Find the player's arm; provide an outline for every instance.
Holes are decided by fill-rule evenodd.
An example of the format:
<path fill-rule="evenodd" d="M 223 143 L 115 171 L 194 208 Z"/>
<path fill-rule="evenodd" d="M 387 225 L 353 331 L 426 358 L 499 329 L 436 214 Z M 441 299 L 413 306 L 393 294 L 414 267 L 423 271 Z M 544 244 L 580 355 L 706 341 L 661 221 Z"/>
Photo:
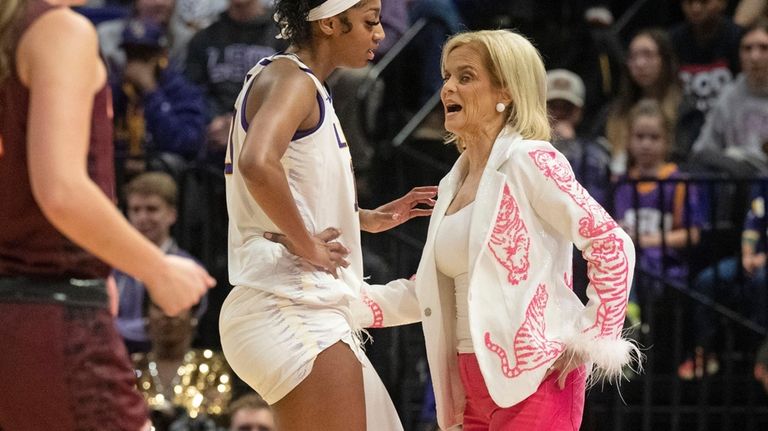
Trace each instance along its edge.
<path fill-rule="evenodd" d="M 70 239 L 111 265 L 145 282 L 156 300 L 167 313 L 175 314 L 195 303 L 214 282 L 203 269 L 189 262 L 168 258 L 130 225 L 87 174 L 87 161 L 94 93 L 104 85 L 106 72 L 98 54 L 98 43 L 95 31 L 86 19 L 65 7 L 45 14 L 29 28 L 20 42 L 17 54 L 18 73 L 22 81 L 30 90 L 30 101 L 28 129 L 28 160 L 32 192 L 43 213 L 54 226 Z"/>
<path fill-rule="evenodd" d="M 343 256 L 343 247 L 339 248 L 339 244 L 328 244 L 312 235 L 305 226 L 293 199 L 281 160 L 296 130 L 312 128 L 321 119 L 316 96 L 316 88 L 312 79 L 289 60 L 278 60 L 271 64 L 255 79 L 246 104 L 246 116 L 249 120 L 249 127 L 242 148 L 234 161 L 246 183 L 249 193 L 293 246 L 293 252 L 333 274 L 338 265 L 346 266 Z"/>

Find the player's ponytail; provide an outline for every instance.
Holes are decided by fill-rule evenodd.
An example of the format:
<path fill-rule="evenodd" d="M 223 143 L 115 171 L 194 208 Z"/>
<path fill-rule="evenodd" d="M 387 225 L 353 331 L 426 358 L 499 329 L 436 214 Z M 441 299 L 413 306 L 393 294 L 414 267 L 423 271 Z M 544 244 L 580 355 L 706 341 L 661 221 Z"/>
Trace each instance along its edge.
<path fill-rule="evenodd" d="M 323 2 L 321 0 L 277 0 L 275 3 L 275 13 L 274 17 L 280 30 L 280 38 L 285 39 L 289 44 L 302 47 L 307 45 L 310 41 L 312 37 L 310 22 L 307 19 L 310 9 Z"/>

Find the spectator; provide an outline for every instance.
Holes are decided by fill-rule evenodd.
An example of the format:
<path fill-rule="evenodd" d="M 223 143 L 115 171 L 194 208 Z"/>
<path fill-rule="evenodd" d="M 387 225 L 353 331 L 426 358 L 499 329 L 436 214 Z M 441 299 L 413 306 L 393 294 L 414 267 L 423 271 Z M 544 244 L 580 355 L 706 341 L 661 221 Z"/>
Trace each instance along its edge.
<path fill-rule="evenodd" d="M 585 103 L 585 85 L 579 76 L 572 72 L 564 69 L 557 69 L 547 72 L 547 109 L 552 123 L 553 135 L 553 145 L 566 156 L 572 167 L 577 179 L 603 207 L 608 203 L 608 195 L 610 184 L 610 156 L 607 145 L 607 141 L 601 137 L 593 137 L 579 136 L 577 131 L 582 120 L 582 109 Z"/>
<path fill-rule="evenodd" d="M 192 84 L 168 61 L 166 49 L 167 39 L 161 27 L 150 20 L 132 20 L 126 27 L 121 45 L 126 54 L 127 61 L 121 73 L 112 76 L 112 88 L 114 96 L 116 167 L 119 180 L 124 175 L 126 180 L 146 170 L 148 165 L 160 160 L 166 165 L 171 162 L 176 166 L 196 157 L 203 143 L 205 131 L 206 108 L 202 93 Z"/>
<path fill-rule="evenodd" d="M 97 28 L 99 39 L 100 49 L 111 73 L 122 70 L 126 61 L 125 54 L 120 48 L 122 37 L 129 22 L 136 19 L 145 20 L 150 20 L 161 26 L 168 36 L 169 60 L 178 65 L 184 64 L 188 41 L 192 36 L 194 31 L 178 19 L 174 13 L 177 0 L 134 0 L 131 8 L 131 12 L 128 18 L 112 20 L 99 24 Z"/>
<path fill-rule="evenodd" d="M 742 30 L 723 14 L 728 0 L 682 0 L 681 3 L 685 18 L 684 22 L 670 30 L 670 37 L 674 51 L 680 61 L 679 76 L 684 88 L 684 103 L 680 110 L 677 141 L 680 148 L 689 148 L 696 139 L 708 113 L 725 87 L 739 72 L 739 41 Z"/>
<path fill-rule="evenodd" d="M 195 336 L 197 324 L 197 310 L 193 308 L 173 317 L 168 316 L 147 298 L 144 309 L 147 322 L 147 329 L 152 345 L 150 352 L 133 354 L 132 358 L 136 372 L 138 390 L 143 394 L 149 408 L 153 424 L 158 431 L 171 430 L 216 430 L 213 419 L 223 414 L 231 397 L 232 371 L 221 353 L 209 350 L 191 349 L 192 340 Z"/>
<path fill-rule="evenodd" d="M 165 253 L 185 257 L 191 257 L 188 253 L 178 247 L 171 235 L 170 228 L 176 221 L 177 188 L 175 182 L 168 174 L 157 172 L 140 174 L 125 187 L 127 207 L 127 216 L 131 224 L 142 234 Z M 145 329 L 143 307 L 146 291 L 143 282 L 119 270 L 114 270 L 112 274 L 116 282 L 119 296 L 119 304 L 116 325 L 130 353 L 150 350 L 150 341 Z"/>
<path fill-rule="evenodd" d="M 228 7 L 213 24 L 197 33 L 190 42 L 185 73 L 189 80 L 204 90 L 211 118 L 207 127 L 207 156 L 212 163 L 223 169 L 224 155 L 234 108 L 234 104 L 247 72 L 262 58 L 272 54 L 283 45 L 280 40 L 275 39 L 276 28 L 272 19 L 273 12 L 264 4 L 263 0 L 230 0 Z"/>
<path fill-rule="evenodd" d="M 627 152 L 626 145 L 629 141 L 629 131 L 628 118 L 630 109 L 643 98 L 655 99 L 660 105 L 665 115 L 674 126 L 677 115 L 677 111 L 681 98 L 681 93 L 677 79 L 677 63 L 668 38 L 664 32 L 658 29 L 648 29 L 639 32 L 630 42 L 626 69 L 617 98 L 610 108 L 605 128 L 606 136 L 611 146 L 613 173 L 623 174 L 627 168 Z"/>
<path fill-rule="evenodd" d="M 276 431 L 273 414 L 270 407 L 264 399 L 254 392 L 240 397 L 232 402 L 229 407 L 230 423 L 229 431 Z"/>
<path fill-rule="evenodd" d="M 741 40 L 739 51 L 743 73 L 732 83 L 725 88 L 712 109 L 693 149 L 696 162 L 709 165 L 716 169 L 740 175 L 759 172 L 768 172 L 768 158 L 763 150 L 764 145 L 768 140 L 768 62 L 768 20 L 762 18 L 746 30 Z"/>
<path fill-rule="evenodd" d="M 765 390 L 768 394 L 768 339 L 763 343 L 758 350 L 755 361 L 754 370 L 754 376 Z"/>
<path fill-rule="evenodd" d="M 174 17 L 184 24 L 195 34 L 213 23 L 222 11 L 227 8 L 228 0 L 177 0 Z"/>
<path fill-rule="evenodd" d="M 768 12 L 768 0 L 740 0 L 736 9 L 733 20 L 738 25 L 745 28 L 753 24 L 758 18 L 766 16 L 766 12 Z"/>
<path fill-rule="evenodd" d="M 673 182 L 661 183 L 653 181 L 629 184 L 628 179 L 655 179 L 662 180 L 680 178 L 681 174 L 675 164 L 666 161 L 673 137 L 672 124 L 657 101 L 650 99 L 643 99 L 631 110 L 629 117 L 630 122 L 628 147 L 630 167 L 627 174 L 619 179 L 615 197 L 615 214 L 618 221 L 639 246 L 638 267 L 643 275 L 636 277 L 636 286 L 629 294 L 628 317 L 633 324 L 640 323 L 639 299 L 653 300 L 658 297 L 664 287 L 663 282 L 683 284 L 687 281 L 688 265 L 684 253 L 689 246 L 698 243 L 704 215 L 696 188 Z"/>
<path fill-rule="evenodd" d="M 764 232 L 766 228 L 765 202 L 766 184 L 762 183 L 754 187 L 750 208 L 746 216 L 741 237 L 741 263 L 736 256 L 721 260 L 714 266 L 706 268 L 696 277 L 693 287 L 696 291 L 714 300 L 735 308 L 760 325 L 765 326 L 767 321 L 766 280 L 766 257 Z M 710 375 L 716 373 L 719 367 L 716 355 L 714 341 L 718 330 L 712 323 L 712 316 L 704 306 L 696 304 L 691 311 L 692 331 L 694 347 L 690 355 L 678 368 L 678 376 L 686 381 L 695 378 L 702 378 L 705 373 Z"/>

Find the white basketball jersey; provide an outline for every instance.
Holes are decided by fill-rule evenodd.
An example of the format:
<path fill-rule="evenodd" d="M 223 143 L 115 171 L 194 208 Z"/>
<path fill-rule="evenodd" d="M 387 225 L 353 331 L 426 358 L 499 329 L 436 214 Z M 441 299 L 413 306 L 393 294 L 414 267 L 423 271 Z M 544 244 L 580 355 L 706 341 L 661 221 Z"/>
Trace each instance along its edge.
<path fill-rule="evenodd" d="M 297 131 L 281 160 L 295 204 L 308 230 L 314 235 L 329 227 L 339 228 L 342 233 L 338 240 L 350 250 L 349 269 L 362 281 L 362 258 L 360 240 L 360 228 L 352 162 L 348 146 L 332 104 L 329 91 L 295 55 L 281 53 L 263 59 L 249 71 L 235 106 L 235 112 L 225 162 L 226 199 L 229 216 L 229 241 L 228 254 L 230 283 L 273 291 L 280 288 L 272 285 L 284 266 L 279 261 L 288 258 L 282 247 L 263 238 L 264 231 L 281 232 L 250 194 L 237 164 L 238 158 L 249 127 L 245 112 L 247 97 L 255 78 L 264 68 L 277 59 L 290 59 L 314 81 L 317 90 L 316 99 L 320 109 L 320 120 L 313 129 Z M 251 130 L 252 135 L 259 130 Z"/>

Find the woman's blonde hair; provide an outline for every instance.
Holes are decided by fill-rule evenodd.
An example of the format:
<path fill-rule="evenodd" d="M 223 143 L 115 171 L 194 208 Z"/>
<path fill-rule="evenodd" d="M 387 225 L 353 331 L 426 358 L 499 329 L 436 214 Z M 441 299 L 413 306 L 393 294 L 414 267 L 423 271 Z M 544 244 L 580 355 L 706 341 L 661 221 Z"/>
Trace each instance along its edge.
<path fill-rule="evenodd" d="M 11 74 L 13 63 L 14 48 L 16 24 L 18 17 L 26 4 L 26 0 L 3 0 L 0 3 L 0 84 Z"/>
<path fill-rule="evenodd" d="M 546 109 L 546 71 L 540 54 L 530 41 L 520 34 L 506 30 L 485 30 L 481 31 L 460 33 L 449 38 L 445 44 L 442 52 L 441 67 L 444 71 L 447 56 L 455 49 L 461 46 L 469 45 L 476 49 L 485 59 L 487 68 L 495 86 L 506 91 L 513 101 L 507 109 L 507 116 L 506 124 L 521 135 L 524 139 L 549 140 L 552 135 Z M 459 141 L 455 135 L 449 135 L 448 142 Z"/>

